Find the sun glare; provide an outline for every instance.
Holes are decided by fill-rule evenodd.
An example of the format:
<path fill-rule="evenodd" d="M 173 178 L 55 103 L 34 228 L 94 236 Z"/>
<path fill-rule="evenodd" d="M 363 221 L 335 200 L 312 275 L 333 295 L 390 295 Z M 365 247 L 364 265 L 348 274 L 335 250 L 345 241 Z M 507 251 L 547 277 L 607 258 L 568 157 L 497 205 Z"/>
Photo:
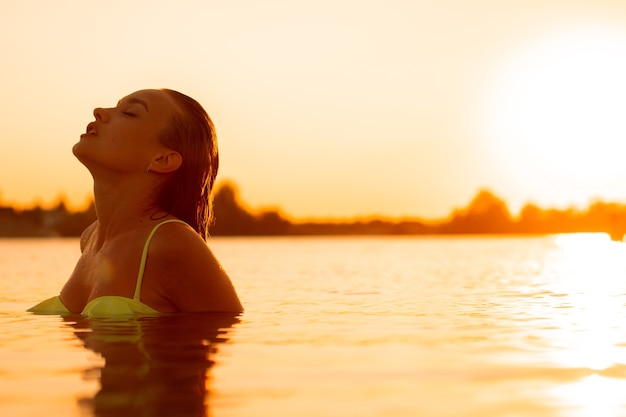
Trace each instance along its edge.
<path fill-rule="evenodd" d="M 606 234 L 582 234 L 560 235 L 555 239 L 559 255 L 554 259 L 553 272 L 558 276 L 553 292 L 566 295 L 570 308 L 562 315 L 557 314 L 553 317 L 557 322 L 554 329 L 550 334 L 551 344 L 560 347 L 554 351 L 554 359 L 565 366 L 572 367 L 586 368 L 596 371 L 601 371 L 623 361 L 624 352 L 622 326 L 623 295 L 626 290 L 624 275 L 626 273 L 625 248 L 621 242 L 612 242 Z"/>
<path fill-rule="evenodd" d="M 561 385 L 551 390 L 551 394 L 560 402 L 569 409 L 568 416 L 575 417 L 604 416 L 613 416 L 622 415 L 625 404 L 623 393 L 626 386 L 626 382 L 620 379 L 615 379 L 607 378 L 594 374 L 573 383 Z"/>
<path fill-rule="evenodd" d="M 534 39 L 520 50 L 511 51 L 510 58 L 500 68 L 492 82 L 488 100 L 487 113 L 484 119 L 486 133 L 496 149 L 496 155 L 507 165 L 513 164 L 523 171 L 535 168 L 565 179 L 592 182 L 610 178 L 623 168 L 623 161 L 626 154 L 626 36 L 626 30 L 603 26 L 593 27 L 579 27 L 556 31 Z"/>

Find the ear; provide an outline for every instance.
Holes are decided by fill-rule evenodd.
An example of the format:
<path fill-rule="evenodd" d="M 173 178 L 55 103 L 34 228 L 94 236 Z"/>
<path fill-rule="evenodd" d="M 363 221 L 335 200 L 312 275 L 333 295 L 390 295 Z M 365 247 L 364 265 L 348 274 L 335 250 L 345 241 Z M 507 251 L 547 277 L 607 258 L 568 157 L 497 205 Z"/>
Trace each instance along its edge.
<path fill-rule="evenodd" d="M 150 169 L 151 171 L 159 173 L 168 173 L 176 171 L 180 167 L 182 163 L 182 156 L 177 152 L 169 149 L 161 153 L 156 156 L 152 161 Z"/>

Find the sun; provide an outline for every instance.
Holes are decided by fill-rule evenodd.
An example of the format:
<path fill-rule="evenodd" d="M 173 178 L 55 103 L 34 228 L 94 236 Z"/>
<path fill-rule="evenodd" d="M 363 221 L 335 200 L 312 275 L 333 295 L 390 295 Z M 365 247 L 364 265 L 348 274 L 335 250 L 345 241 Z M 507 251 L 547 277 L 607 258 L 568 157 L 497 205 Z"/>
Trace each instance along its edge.
<path fill-rule="evenodd" d="M 483 121 L 484 131 L 492 146 L 494 154 L 507 166 L 525 172 L 535 170 L 567 180 L 591 183 L 610 179 L 625 169 L 626 163 L 626 30 L 606 25 L 563 28 L 534 37 L 519 48 L 511 50 L 509 56 L 490 79 L 485 117 Z"/>

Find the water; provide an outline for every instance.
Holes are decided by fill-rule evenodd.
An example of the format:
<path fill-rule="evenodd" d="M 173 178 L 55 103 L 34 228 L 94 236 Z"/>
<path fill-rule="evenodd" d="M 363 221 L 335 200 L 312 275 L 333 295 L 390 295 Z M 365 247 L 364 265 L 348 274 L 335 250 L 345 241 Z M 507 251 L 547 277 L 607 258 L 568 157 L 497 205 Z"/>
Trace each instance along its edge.
<path fill-rule="evenodd" d="M 626 244 L 613 242 L 601 233 L 531 237 L 214 238 L 211 245 L 233 279 L 247 312 L 239 317 L 191 316 L 118 321 L 31 315 L 24 309 L 58 292 L 79 256 L 76 239 L 0 240 L 0 415 L 23 416 L 360 416 L 626 416 Z"/>

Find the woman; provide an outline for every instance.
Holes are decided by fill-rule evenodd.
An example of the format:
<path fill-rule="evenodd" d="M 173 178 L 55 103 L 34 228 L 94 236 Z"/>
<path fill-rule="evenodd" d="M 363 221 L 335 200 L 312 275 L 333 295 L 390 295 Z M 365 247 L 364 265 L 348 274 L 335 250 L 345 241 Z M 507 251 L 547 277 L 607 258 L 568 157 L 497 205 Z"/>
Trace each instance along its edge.
<path fill-rule="evenodd" d="M 58 296 L 45 301 L 29 310 L 38 313 L 64 314 L 75 313 L 91 316 L 188 312 L 242 312 L 242 307 L 229 278 L 206 244 L 207 229 L 211 219 L 210 195 L 218 169 L 218 154 L 214 125 L 201 105 L 189 97 L 173 90 L 140 90 L 124 98 L 113 108 L 98 108 L 94 110 L 95 121 L 91 122 L 73 149 L 74 156 L 92 173 L 97 220 L 82 233 L 80 241 L 82 254 L 72 274 Z"/>

